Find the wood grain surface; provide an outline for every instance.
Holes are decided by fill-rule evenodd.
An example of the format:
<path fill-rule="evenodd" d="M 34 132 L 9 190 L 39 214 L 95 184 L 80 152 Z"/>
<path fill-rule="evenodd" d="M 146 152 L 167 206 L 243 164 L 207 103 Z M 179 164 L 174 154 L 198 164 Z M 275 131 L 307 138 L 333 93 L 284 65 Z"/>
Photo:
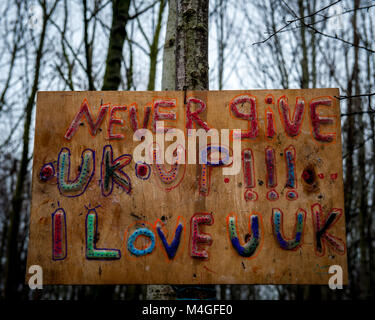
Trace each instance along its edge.
<path fill-rule="evenodd" d="M 303 90 L 192 91 L 185 92 L 187 97 L 199 98 L 207 104 L 207 109 L 198 116 L 212 128 L 248 130 L 249 121 L 239 119 L 231 112 L 230 103 L 236 96 L 249 95 L 255 98 L 258 129 L 257 138 L 241 140 L 241 150 L 249 148 L 253 151 L 255 186 L 251 189 L 259 195 L 256 201 L 245 201 L 245 179 L 242 167 L 239 174 L 224 176 L 220 167 L 212 168 L 209 195 L 198 194 L 201 165 L 185 164 L 184 174 L 179 173 L 179 183 L 165 184 L 159 178 L 152 164 L 150 178 L 144 181 L 136 176 L 134 160 L 123 168 L 130 180 L 132 188 L 129 194 L 115 183 L 110 196 L 103 196 L 101 189 L 101 165 L 104 145 L 112 145 L 114 159 L 124 154 L 132 155 L 134 149 L 140 142 L 134 141 L 129 118 L 129 106 L 137 104 L 139 124 L 143 121 L 144 107 L 161 99 L 175 101 L 175 108 L 164 108 L 161 112 L 175 112 L 177 121 L 165 121 L 165 125 L 179 128 L 186 133 L 186 111 L 184 92 L 38 92 L 33 161 L 32 201 L 28 255 L 28 266 L 39 265 L 43 268 L 44 284 L 327 284 L 330 276 L 328 270 L 330 265 L 341 265 L 345 284 L 347 283 L 347 252 L 338 252 L 323 239 L 324 253 L 320 255 L 316 253 L 312 206 L 320 204 L 323 219 L 335 208 L 342 210 L 343 214 L 326 232 L 346 242 L 344 207 L 340 118 L 339 93 L 338 89 L 311 89 Z M 87 188 L 80 196 L 70 197 L 61 193 L 58 187 L 56 175 L 47 181 L 42 180 L 40 174 L 44 165 L 50 163 L 56 172 L 58 156 L 62 148 L 68 148 L 71 153 L 70 179 L 74 180 L 81 164 L 81 154 L 86 148 L 95 151 L 95 172 Z M 75 133 L 69 141 L 64 136 L 85 99 L 96 118 L 101 105 L 126 106 L 126 111 L 116 113 L 116 118 L 124 120 L 124 124 L 113 125 L 113 133 L 125 135 L 123 139 L 108 139 L 109 110 L 95 136 L 89 133 L 87 120 L 82 120 Z M 260 243 L 254 255 L 248 258 L 240 256 L 230 241 L 227 224 L 227 216 L 236 214 L 239 239 L 243 246 L 250 233 L 249 216 L 258 212 L 260 219 Z M 122 258 L 110 261 L 86 259 L 85 220 L 90 208 L 96 211 L 98 219 L 96 247 L 120 250 Z M 297 210 L 302 208 L 306 213 L 302 244 L 295 250 L 282 249 L 273 233 L 271 221 L 272 211 L 275 207 L 283 212 L 283 228 L 286 239 L 294 237 Z M 208 259 L 191 258 L 191 219 L 195 213 L 212 213 L 215 222 L 211 225 L 200 225 L 199 230 L 212 236 L 212 245 L 199 244 L 209 255 Z M 139 227 L 146 227 L 154 233 L 156 241 L 155 247 L 151 254 L 138 257 L 131 255 L 127 247 L 128 236 Z M 287 97 L 292 120 L 297 100 L 306 101 L 299 135 L 291 137 L 286 133 L 280 111 L 279 98 Z M 317 110 L 320 117 L 332 117 L 333 125 L 320 124 L 320 134 L 335 133 L 332 143 L 314 139 L 310 102 L 322 97 L 331 101 L 331 106 L 320 105 Z M 162 221 L 171 242 L 178 220 L 185 225 L 175 259 L 169 260 L 156 229 L 157 220 Z M 60 208 L 65 211 L 66 229 L 60 235 L 64 252 L 66 242 L 66 256 L 53 260 L 52 214 Z M 266 195 L 272 189 L 267 186 L 267 173 L 265 151 L 267 147 L 274 149 L 276 167 L 278 200 L 270 201 Z M 285 149 L 290 146 L 295 148 L 295 169 L 297 200 L 287 200 L 287 170 Z M 267 138 L 266 110 L 272 111 L 275 125 L 274 139 Z M 148 247 L 150 242 L 141 236 L 136 243 L 137 247 Z M 314 182 L 307 184 L 302 175 L 307 170 Z M 241 110 L 246 113 L 249 109 L 246 103 Z"/>

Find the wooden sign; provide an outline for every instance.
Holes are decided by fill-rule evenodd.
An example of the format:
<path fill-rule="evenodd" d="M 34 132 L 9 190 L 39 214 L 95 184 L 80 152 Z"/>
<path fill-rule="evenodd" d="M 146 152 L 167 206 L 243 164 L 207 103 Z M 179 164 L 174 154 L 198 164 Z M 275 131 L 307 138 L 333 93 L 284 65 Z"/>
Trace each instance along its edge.
<path fill-rule="evenodd" d="M 307 90 L 277 90 L 158 92 L 39 92 L 37 102 L 28 265 L 41 265 L 44 284 L 328 284 L 330 265 L 342 266 L 343 284 L 347 284 L 347 266 L 341 145 L 340 113 L 337 89 L 311 89 Z M 217 130 L 221 135 L 219 144 L 212 138 L 204 149 L 194 139 L 194 129 L 203 133 Z M 184 162 L 161 163 L 163 144 L 177 158 L 196 150 L 194 157 Z M 174 128 L 171 132 L 182 132 L 185 140 L 176 147 L 176 141 L 159 140 L 168 128 Z M 225 174 L 224 169 L 234 169 L 236 145 L 240 141 L 238 174 Z M 143 157 L 149 156 L 154 162 L 135 161 L 135 152 L 143 147 Z M 166 129 L 155 135 L 161 120 Z M 195 165 L 188 162 L 198 158 Z"/>

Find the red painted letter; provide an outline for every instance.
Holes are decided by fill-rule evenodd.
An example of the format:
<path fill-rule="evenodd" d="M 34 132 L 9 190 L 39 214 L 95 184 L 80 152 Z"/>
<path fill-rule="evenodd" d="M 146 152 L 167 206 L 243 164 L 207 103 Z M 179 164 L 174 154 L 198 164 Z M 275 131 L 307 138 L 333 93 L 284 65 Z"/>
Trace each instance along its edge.
<path fill-rule="evenodd" d="M 247 95 L 242 95 L 232 100 L 230 104 L 230 109 L 235 116 L 240 119 L 249 121 L 249 131 L 241 134 L 241 139 L 250 138 L 250 139 L 258 137 L 258 122 L 256 108 L 256 101 L 254 97 Z M 243 113 L 238 110 L 238 105 L 242 105 L 246 103 L 250 103 L 250 109 L 249 113 Z"/>
<path fill-rule="evenodd" d="M 211 213 L 195 213 L 191 219 L 191 257 L 195 258 L 206 259 L 208 258 L 208 253 L 203 249 L 198 246 L 198 243 L 203 243 L 210 246 L 212 242 L 212 238 L 209 234 L 201 233 L 198 227 L 203 224 L 206 225 L 212 225 L 214 221 L 213 217 Z"/>
<path fill-rule="evenodd" d="M 279 111 L 285 131 L 288 135 L 292 137 L 297 136 L 300 132 L 304 112 L 305 108 L 305 101 L 301 98 L 297 98 L 296 105 L 293 115 L 293 119 L 291 119 L 290 114 L 290 110 L 286 96 L 282 96 L 279 100 Z"/>
<path fill-rule="evenodd" d="M 326 134 L 324 135 L 320 133 L 320 125 L 323 124 L 333 124 L 333 120 L 331 118 L 327 117 L 320 117 L 318 113 L 317 114 L 317 109 L 318 105 L 331 106 L 332 102 L 330 99 L 321 99 L 317 100 L 313 101 L 315 102 L 310 102 L 310 112 L 311 120 L 313 131 L 313 135 L 316 140 L 324 142 L 332 142 L 335 135 L 335 133 Z"/>
<path fill-rule="evenodd" d="M 81 106 L 79 111 L 76 115 L 66 133 L 64 137 L 69 140 L 71 139 L 77 130 L 80 123 L 83 117 L 85 117 L 89 126 L 90 134 L 93 136 L 95 136 L 105 116 L 109 106 L 107 105 L 101 105 L 100 108 L 99 114 L 97 117 L 96 121 L 94 122 L 90 108 L 88 103 L 86 99 L 85 99 Z"/>
<path fill-rule="evenodd" d="M 176 105 L 174 100 L 158 100 L 154 102 L 154 107 L 153 122 L 152 127 L 154 132 L 156 133 L 156 123 L 157 121 L 168 120 L 176 120 L 176 115 L 174 112 L 168 113 L 163 113 L 158 109 L 161 108 L 174 108 Z M 172 128 L 165 127 L 164 130 L 166 132 Z"/>
<path fill-rule="evenodd" d="M 118 125 L 123 126 L 124 122 L 124 120 L 117 118 L 113 115 L 118 111 L 126 111 L 127 107 L 125 106 L 113 106 L 110 112 L 110 117 L 108 127 L 108 138 L 109 140 L 118 139 L 123 139 L 125 136 L 122 134 L 113 134 L 113 127 L 114 125 Z"/>

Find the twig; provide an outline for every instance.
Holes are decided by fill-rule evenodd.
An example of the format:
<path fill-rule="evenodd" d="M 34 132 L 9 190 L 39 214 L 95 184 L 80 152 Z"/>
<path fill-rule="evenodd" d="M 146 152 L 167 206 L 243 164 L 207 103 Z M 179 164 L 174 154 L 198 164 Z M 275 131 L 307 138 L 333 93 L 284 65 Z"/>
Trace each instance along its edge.
<path fill-rule="evenodd" d="M 155 6 L 156 3 L 160 2 L 160 0 L 157 0 L 155 1 L 147 7 L 140 11 L 137 11 L 137 8 L 135 8 L 136 12 L 133 16 L 129 16 L 128 20 L 131 20 L 138 17 L 140 15 L 144 13 L 154 6 Z"/>
<path fill-rule="evenodd" d="M 361 148 L 369 141 L 375 138 L 375 135 L 372 135 L 366 139 L 361 143 L 354 147 L 352 151 L 353 151 L 357 150 Z M 344 159 L 348 156 L 349 156 L 350 153 L 348 153 L 344 155 L 343 158 Z"/>
<path fill-rule="evenodd" d="M 369 114 L 374 114 L 375 112 L 375 110 L 369 110 L 367 111 L 360 111 L 356 112 L 344 113 L 341 114 L 341 117 L 356 115 Z"/>
<path fill-rule="evenodd" d="M 289 8 L 288 9 L 292 11 L 296 17 L 296 19 L 287 21 L 287 24 L 286 24 L 281 28 L 277 30 L 266 39 L 265 40 L 253 43 L 253 45 L 259 44 L 263 43 L 267 41 L 283 30 L 291 24 L 297 21 L 303 20 L 303 19 L 311 17 L 328 8 L 342 1 L 343 0 L 339 0 L 307 16 L 301 17 L 297 17 L 293 10 L 290 9 L 288 5 L 285 5 Z"/>
<path fill-rule="evenodd" d="M 306 24 L 303 20 L 317 14 L 318 13 L 326 9 L 331 6 L 336 4 L 342 0 L 339 0 L 307 16 L 302 17 L 298 17 L 298 16 L 292 8 L 283 0 L 282 1 L 287 8 L 295 17 L 295 19 L 287 21 L 287 24 L 286 24 L 281 28 L 276 31 L 272 34 L 266 39 L 265 40 L 253 43 L 253 45 L 263 43 L 267 41 L 273 37 L 278 33 L 282 31 L 291 24 L 295 22 L 300 21 L 302 25 L 312 30 L 316 33 L 323 36 L 340 41 L 351 46 L 366 50 L 367 51 L 375 54 L 375 50 L 366 47 L 361 45 L 357 45 L 351 42 L 344 39 L 340 38 L 336 35 L 332 35 L 324 33 L 320 31 L 313 27 L 309 24 Z"/>
<path fill-rule="evenodd" d="M 375 95 L 375 93 L 370 93 L 368 94 L 363 94 L 348 96 L 341 95 L 339 96 L 333 96 L 337 99 L 340 100 L 356 98 L 365 97 L 370 97 Z"/>

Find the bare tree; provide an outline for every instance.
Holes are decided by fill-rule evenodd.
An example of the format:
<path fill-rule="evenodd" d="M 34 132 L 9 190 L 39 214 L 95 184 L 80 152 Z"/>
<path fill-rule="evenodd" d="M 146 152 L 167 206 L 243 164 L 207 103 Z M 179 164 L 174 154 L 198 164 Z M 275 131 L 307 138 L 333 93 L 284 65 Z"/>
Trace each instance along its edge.
<path fill-rule="evenodd" d="M 32 84 L 31 91 L 24 109 L 25 117 L 22 148 L 22 154 L 17 174 L 16 186 L 12 200 L 12 207 L 9 216 L 9 225 L 7 243 L 7 259 L 5 271 L 5 298 L 15 298 L 17 291 L 17 287 L 19 283 L 19 255 L 18 236 L 23 199 L 24 185 L 26 179 L 29 162 L 29 146 L 30 136 L 31 118 L 35 103 L 35 99 L 38 88 L 41 70 L 41 66 L 45 41 L 46 37 L 47 29 L 50 20 L 59 0 L 54 1 L 50 8 L 45 1 L 39 1 L 43 11 L 43 16 L 42 29 L 39 38 L 35 59 L 34 76 Z"/>

